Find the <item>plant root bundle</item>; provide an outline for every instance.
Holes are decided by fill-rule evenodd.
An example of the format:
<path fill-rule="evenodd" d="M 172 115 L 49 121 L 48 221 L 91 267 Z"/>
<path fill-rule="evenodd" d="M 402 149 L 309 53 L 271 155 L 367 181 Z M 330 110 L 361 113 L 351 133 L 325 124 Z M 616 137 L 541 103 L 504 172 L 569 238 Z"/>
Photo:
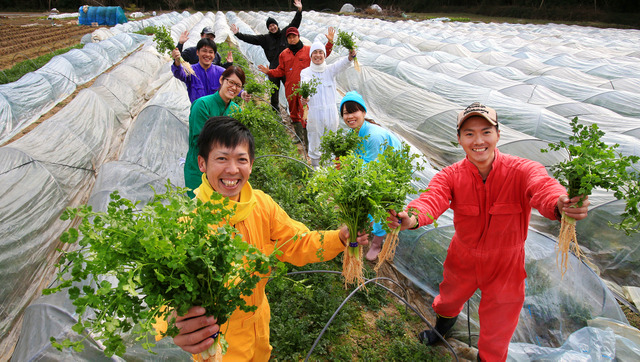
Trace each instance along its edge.
<path fill-rule="evenodd" d="M 181 65 L 183 68 L 186 74 L 190 76 L 195 76 L 195 72 L 192 67 L 190 63 L 181 58 L 180 61 Z"/>
<path fill-rule="evenodd" d="M 565 274 L 568 268 L 568 254 L 570 249 L 578 259 L 582 259 L 584 255 L 581 250 L 577 241 L 575 225 L 576 227 L 576 219 L 567 216 L 563 213 L 561 221 L 561 226 L 558 238 L 558 249 L 556 257 L 556 261 L 560 269 L 562 277 Z"/>
<path fill-rule="evenodd" d="M 342 274 L 345 279 L 345 288 L 350 284 L 364 285 L 363 262 L 362 247 L 356 244 L 355 248 L 349 245 L 348 244 L 344 253 L 343 262 L 343 270 Z"/>
<path fill-rule="evenodd" d="M 221 341 L 224 337 L 218 333 L 214 338 L 215 342 L 205 351 L 200 354 L 201 360 L 205 362 L 222 362 L 223 357 L 223 353 Z"/>
<path fill-rule="evenodd" d="M 354 67 L 356 71 L 360 72 L 361 70 L 361 68 L 358 60 L 356 56 L 353 61 L 354 61 Z"/>
<path fill-rule="evenodd" d="M 398 243 L 399 243 L 399 232 L 400 228 L 398 227 L 387 234 L 381 250 L 378 256 L 378 261 L 374 269 L 377 273 L 380 268 L 385 261 L 393 261 Z"/>

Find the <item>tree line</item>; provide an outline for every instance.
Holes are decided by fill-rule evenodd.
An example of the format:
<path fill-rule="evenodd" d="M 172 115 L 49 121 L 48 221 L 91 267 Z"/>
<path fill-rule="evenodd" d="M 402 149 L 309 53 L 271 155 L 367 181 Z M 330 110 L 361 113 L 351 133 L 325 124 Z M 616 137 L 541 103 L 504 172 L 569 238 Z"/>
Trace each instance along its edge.
<path fill-rule="evenodd" d="M 630 25 L 639 23 L 636 15 L 640 13 L 636 0 L 385 0 L 373 1 L 303 0 L 304 10 L 322 10 L 338 12 L 344 3 L 349 2 L 357 8 L 365 9 L 370 5 L 376 3 L 384 9 L 392 11 L 397 14 L 412 12 L 430 13 L 443 12 L 452 12 L 535 19 L 578 21 L 598 21 Z M 181 10 L 186 9 L 198 11 L 258 10 L 293 11 L 292 0 L 271 0 L 267 2 L 255 0 L 81 0 L 23 0 L 19 2 L 12 0 L 0 0 L 0 10 L 9 11 L 47 11 L 54 7 L 61 11 L 77 11 L 81 5 L 106 6 L 120 6 L 127 11 L 138 10 L 144 11 L 159 10 Z"/>

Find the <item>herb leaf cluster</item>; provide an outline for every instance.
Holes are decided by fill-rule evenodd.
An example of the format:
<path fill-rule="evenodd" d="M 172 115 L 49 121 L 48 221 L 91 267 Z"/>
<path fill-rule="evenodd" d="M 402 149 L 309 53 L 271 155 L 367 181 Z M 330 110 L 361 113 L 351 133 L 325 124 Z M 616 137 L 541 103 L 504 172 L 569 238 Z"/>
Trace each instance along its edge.
<path fill-rule="evenodd" d="M 162 26 L 158 27 L 155 27 L 154 41 L 156 42 L 156 48 L 161 55 L 166 53 L 170 55 L 175 47 L 175 43 L 166 27 Z"/>
<path fill-rule="evenodd" d="M 350 51 L 358 48 L 357 47 L 355 40 L 356 39 L 353 33 L 349 33 L 338 29 L 337 33 L 337 37 L 334 43 L 335 46 L 339 47 L 343 47 Z"/>
<path fill-rule="evenodd" d="M 357 149 L 359 144 L 362 142 L 363 138 L 358 135 L 358 133 L 351 130 L 347 130 L 340 128 L 336 131 L 327 130 L 321 138 L 320 150 L 321 154 L 320 162 L 323 163 L 335 157 L 340 158 Z"/>
<path fill-rule="evenodd" d="M 568 189 L 570 198 L 580 195 L 590 195 L 593 189 L 597 187 L 612 191 L 618 200 L 627 200 L 621 223 L 612 226 L 627 233 L 637 232 L 640 224 L 640 212 L 637 205 L 640 200 L 640 176 L 633 166 L 640 160 L 639 156 L 625 156 L 615 150 L 620 146 L 617 144 L 610 146 L 602 141 L 604 134 L 596 124 L 586 125 L 579 123 L 576 116 L 571 122 L 573 135 L 569 137 L 569 143 L 563 141 L 549 144 L 549 149 L 543 149 L 542 152 L 555 151 L 565 149 L 569 154 L 569 159 L 551 167 L 555 177 Z"/>
<path fill-rule="evenodd" d="M 257 308 L 248 304 L 242 297 L 251 295 L 255 286 L 269 271 L 271 266 L 278 263 L 275 252 L 268 256 L 242 239 L 228 222 L 233 212 L 228 206 L 228 200 L 217 194 L 212 197 L 213 202 L 204 203 L 200 200 L 191 200 L 167 183 L 167 193 L 156 194 L 153 200 L 139 210 L 136 203 L 121 197 L 117 191 L 112 193 L 107 212 L 95 212 L 87 205 L 65 211 L 63 219 L 81 218 L 78 229 L 71 228 L 60 237 L 63 243 L 78 243 L 80 249 L 63 254 L 58 265 L 62 267 L 69 263 L 69 273 L 64 268 L 58 273 L 59 286 L 43 291 L 48 295 L 66 289 L 80 317 L 73 330 L 81 334 L 85 328 L 91 330 L 104 342 L 106 356 L 123 355 L 126 349 L 121 334 L 131 331 L 141 340 L 154 333 L 156 318 L 168 320 L 166 335 L 174 336 L 179 332 L 169 317 L 173 310 L 183 316 L 191 306 L 203 306 L 209 315 L 216 316 L 221 326 L 236 308 L 249 312 Z M 59 343 L 52 337 L 52 344 L 59 349 L 70 346 L 81 350 L 81 342 L 66 341 Z M 82 317 L 87 309 L 92 309 L 96 316 Z M 142 346 L 149 351 L 155 344 L 148 342 Z"/>
<path fill-rule="evenodd" d="M 320 84 L 320 80 L 316 77 L 312 77 L 309 81 L 301 81 L 297 84 L 297 88 L 293 92 L 291 96 L 299 95 L 303 98 L 308 98 L 312 96 L 317 93 L 317 88 Z"/>

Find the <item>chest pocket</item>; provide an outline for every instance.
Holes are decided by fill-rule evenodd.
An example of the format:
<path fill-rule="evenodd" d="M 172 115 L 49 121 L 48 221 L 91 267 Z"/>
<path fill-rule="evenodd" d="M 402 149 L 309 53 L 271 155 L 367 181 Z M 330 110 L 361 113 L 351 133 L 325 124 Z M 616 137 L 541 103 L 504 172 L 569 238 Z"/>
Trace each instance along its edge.
<path fill-rule="evenodd" d="M 459 215 L 472 216 L 478 216 L 479 214 L 479 207 L 478 205 L 468 204 L 454 204 L 451 208 L 453 209 L 454 213 L 455 214 Z"/>
<path fill-rule="evenodd" d="M 491 206 L 489 213 L 492 215 L 499 215 L 518 214 L 522 212 L 522 206 L 518 203 L 496 203 Z"/>

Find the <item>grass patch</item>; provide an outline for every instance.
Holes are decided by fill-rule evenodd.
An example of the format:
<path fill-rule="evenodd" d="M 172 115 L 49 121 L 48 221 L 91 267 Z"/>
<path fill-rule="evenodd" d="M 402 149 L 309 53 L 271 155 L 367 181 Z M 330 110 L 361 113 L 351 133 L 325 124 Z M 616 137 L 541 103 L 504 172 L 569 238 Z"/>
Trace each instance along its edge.
<path fill-rule="evenodd" d="M 57 55 L 63 54 L 73 49 L 79 49 L 83 47 L 83 44 L 79 44 L 66 48 L 55 50 L 55 51 L 38 57 L 32 60 L 26 60 L 16 64 L 16 65 L 9 69 L 3 70 L 0 73 L 0 84 L 5 84 L 17 81 L 23 76 L 28 73 L 39 69 Z"/>

